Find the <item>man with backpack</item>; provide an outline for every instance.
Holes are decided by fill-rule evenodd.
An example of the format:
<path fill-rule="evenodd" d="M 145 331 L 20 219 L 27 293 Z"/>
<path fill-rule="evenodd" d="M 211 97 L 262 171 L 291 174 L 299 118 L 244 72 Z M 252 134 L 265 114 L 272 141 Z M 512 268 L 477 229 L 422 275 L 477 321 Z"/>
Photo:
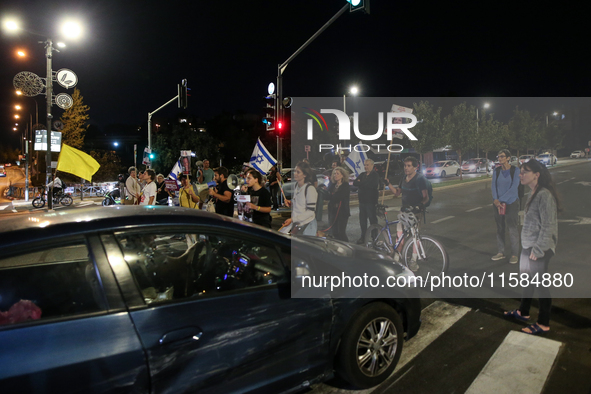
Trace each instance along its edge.
<path fill-rule="evenodd" d="M 504 149 L 498 152 L 498 158 L 500 166 L 495 169 L 492 175 L 492 183 L 491 188 L 493 200 L 493 205 L 495 221 L 497 226 L 497 243 L 498 253 L 490 258 L 494 261 L 505 259 L 505 229 L 509 229 L 509 238 L 511 243 L 512 255 L 509 261 L 510 265 L 518 263 L 518 258 L 520 250 L 518 226 L 518 215 L 520 208 L 520 187 L 519 168 L 511 165 L 509 161 L 511 156 L 510 150 Z M 521 187 L 521 193 L 523 193 L 523 187 Z"/>

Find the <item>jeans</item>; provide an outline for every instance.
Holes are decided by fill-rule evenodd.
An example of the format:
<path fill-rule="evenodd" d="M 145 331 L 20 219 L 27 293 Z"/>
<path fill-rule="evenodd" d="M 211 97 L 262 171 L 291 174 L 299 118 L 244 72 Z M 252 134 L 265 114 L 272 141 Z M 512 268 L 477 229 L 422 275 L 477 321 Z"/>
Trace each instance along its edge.
<path fill-rule="evenodd" d="M 308 223 L 306 227 L 302 233 L 302 235 L 307 235 L 316 236 L 317 234 L 317 224 L 316 219 L 315 219 Z"/>
<path fill-rule="evenodd" d="M 537 322 L 545 326 L 549 326 L 551 305 L 552 301 L 549 288 L 542 286 L 536 287 L 535 283 L 523 288 L 521 303 L 519 310 L 522 316 L 529 316 L 532 299 L 535 289 L 537 288 L 540 296 L 539 301 L 539 314 Z M 549 262 L 554 253 L 550 250 L 546 251 L 544 257 L 534 261 L 529 258 L 532 248 L 522 250 L 520 258 L 520 274 L 525 273 L 529 275 L 530 279 L 537 273 L 540 283 L 542 280 L 542 275 L 548 271 Z"/>
<path fill-rule="evenodd" d="M 275 210 L 279 207 L 280 203 L 280 189 L 279 185 L 274 185 L 269 189 L 271 189 L 272 203 L 272 209 Z"/>
<path fill-rule="evenodd" d="M 377 224 L 376 207 L 376 203 L 359 203 L 359 217 L 361 232 L 361 240 L 365 240 L 365 234 L 368 226 L 366 221 L 369 219 L 370 224 Z"/>
<path fill-rule="evenodd" d="M 509 232 L 509 238 L 511 243 L 512 255 L 518 257 L 520 245 L 519 240 L 520 235 L 518 229 L 518 215 L 520 208 L 520 200 L 518 199 L 511 204 L 506 205 L 506 210 L 505 215 L 499 215 L 497 207 L 493 205 L 495 221 L 497 226 L 497 243 L 498 253 L 505 254 L 505 229 L 508 228 Z"/>

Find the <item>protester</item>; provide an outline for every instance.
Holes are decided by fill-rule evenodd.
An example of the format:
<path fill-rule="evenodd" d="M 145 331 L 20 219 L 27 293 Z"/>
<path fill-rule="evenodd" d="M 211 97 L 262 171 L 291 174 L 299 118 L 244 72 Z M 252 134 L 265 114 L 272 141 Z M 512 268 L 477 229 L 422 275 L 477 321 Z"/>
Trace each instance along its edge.
<path fill-rule="evenodd" d="M 348 181 L 348 172 L 342 167 L 337 167 L 332 171 L 331 182 L 328 189 L 330 196 L 328 207 L 329 223 L 333 238 L 347 242 L 348 238 L 346 234 L 346 230 L 348 219 L 350 215 L 350 189 Z"/>
<path fill-rule="evenodd" d="M 204 159 L 206 160 L 203 160 L 203 179 L 199 182 L 202 183 L 208 183 L 213 181 L 215 176 L 215 174 L 213 170 L 209 167 L 210 163 L 208 159 Z"/>
<path fill-rule="evenodd" d="M 154 205 L 157 193 L 157 189 L 156 184 L 154 181 L 156 176 L 154 170 L 150 169 L 146 169 L 142 174 L 142 178 L 146 183 L 144 187 L 141 192 L 140 205 Z"/>
<path fill-rule="evenodd" d="M 214 179 L 219 187 L 215 188 L 209 188 L 209 195 L 215 199 L 215 212 L 222 215 L 233 217 L 234 213 L 234 197 L 233 190 L 230 189 L 227 184 L 228 173 L 228 169 L 224 167 L 219 167 L 214 170 Z"/>
<path fill-rule="evenodd" d="M 376 207 L 378 200 L 378 175 L 374 170 L 374 161 L 368 158 L 364 163 L 365 172 L 362 173 L 354 180 L 353 185 L 358 187 L 359 215 L 359 219 L 361 231 L 361 236 L 357 242 L 357 244 L 363 244 L 365 240 L 365 236 L 368 225 L 367 222 L 369 218 L 370 224 L 377 224 Z"/>
<path fill-rule="evenodd" d="M 428 190 L 426 180 L 422 174 L 418 170 L 419 163 L 415 157 L 410 156 L 404 159 L 404 172 L 405 176 L 401 179 L 399 185 L 395 188 L 386 177 L 385 184 L 389 186 L 389 191 L 396 196 L 402 195 L 402 201 L 401 208 L 405 208 L 418 207 L 422 210 L 424 206 L 429 200 Z M 413 252 L 409 268 L 414 271 L 418 270 L 417 259 L 417 251 L 413 246 Z M 403 233 L 403 223 L 397 222 L 397 240 Z M 414 212 L 418 223 L 420 224 L 422 216 L 420 212 Z M 403 239 L 397 250 L 402 250 L 404 243 Z M 395 258 L 400 257 L 396 253 Z"/>
<path fill-rule="evenodd" d="M 268 177 L 271 195 L 272 197 L 272 209 L 277 210 L 280 204 L 280 199 L 281 195 L 280 188 L 280 175 L 277 170 L 276 166 L 272 166 Z"/>
<path fill-rule="evenodd" d="M 272 219 L 270 213 L 272 209 L 271 196 L 269 191 L 262 186 L 262 175 L 254 169 L 248 169 L 246 179 L 248 189 L 247 190 L 250 197 L 250 202 L 246 203 L 246 209 L 252 211 L 252 222 L 259 225 L 269 228 L 271 228 L 271 223 Z"/>
<path fill-rule="evenodd" d="M 532 159 L 522 165 L 520 175 L 521 184 L 531 189 L 531 195 L 526 205 L 524 222 L 521 234 L 522 249 L 520 257 L 520 275 L 527 274 L 530 279 L 527 282 L 528 286 L 523 288 L 521 303 L 519 309 L 505 312 L 505 316 L 524 322 L 529 321 L 532 298 L 536 288 L 539 292 L 539 313 L 537 322 L 521 330 L 534 335 L 549 331 L 550 314 L 552 301 L 549 289 L 545 286 L 537 287 L 536 283 L 532 278 L 541 278 L 548 270 L 549 261 L 555 253 L 558 235 L 557 213 L 561 210 L 560 204 L 555 185 L 547 168 L 536 160 Z"/>
<path fill-rule="evenodd" d="M 156 205 L 168 205 L 168 198 L 170 194 L 166 188 L 166 186 L 165 179 L 163 174 L 158 174 L 156 178 L 157 178 L 156 184 L 157 190 L 156 201 Z"/>
<path fill-rule="evenodd" d="M 317 235 L 317 224 L 315 216 L 315 212 L 317 201 L 317 192 L 312 183 L 316 178 L 308 163 L 303 162 L 299 162 L 296 166 L 293 172 L 293 179 L 296 183 L 292 200 L 286 200 L 286 205 L 292 208 L 292 217 L 283 222 L 283 227 L 292 224 L 292 234 L 305 235 Z"/>
<path fill-rule="evenodd" d="M 129 176 L 125 183 L 126 193 L 126 198 L 124 205 L 137 205 L 139 201 L 139 197 L 141 192 L 141 187 L 138 180 L 137 175 L 137 171 L 136 167 L 130 167 L 128 170 Z"/>
<path fill-rule="evenodd" d="M 505 258 L 505 228 L 508 228 L 510 243 L 511 241 L 512 256 L 509 261 L 510 265 L 518 263 L 519 248 L 518 215 L 520 208 L 520 200 L 518 195 L 519 179 L 520 170 L 510 164 L 511 153 L 506 148 L 498 152 L 498 159 L 501 166 L 496 168 L 493 172 L 491 190 L 492 192 L 494 216 L 496 224 L 497 232 L 496 236 L 498 253 L 490 258 L 494 261 L 500 260 Z"/>
<path fill-rule="evenodd" d="M 181 188 L 179 194 L 179 198 L 180 206 L 188 208 L 199 209 L 199 205 L 200 199 L 196 192 L 195 187 L 189 183 L 189 179 L 187 175 L 182 174 L 180 177 L 181 184 Z"/>

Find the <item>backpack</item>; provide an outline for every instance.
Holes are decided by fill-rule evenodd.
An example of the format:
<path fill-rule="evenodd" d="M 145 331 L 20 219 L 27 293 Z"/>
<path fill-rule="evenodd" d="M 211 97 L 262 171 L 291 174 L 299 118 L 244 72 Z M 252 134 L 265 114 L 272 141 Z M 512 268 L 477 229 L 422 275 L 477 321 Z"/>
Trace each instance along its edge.
<path fill-rule="evenodd" d="M 519 183 L 518 190 L 518 198 L 522 201 L 525 194 L 524 184 Z M 497 196 L 498 194 L 498 187 L 496 182 L 497 182 L 501 171 L 501 167 L 497 167 L 496 169 L 495 167 L 495 186 L 497 189 Z M 515 166 L 511 166 L 510 170 L 511 182 L 511 187 L 513 182 L 516 168 Z"/>

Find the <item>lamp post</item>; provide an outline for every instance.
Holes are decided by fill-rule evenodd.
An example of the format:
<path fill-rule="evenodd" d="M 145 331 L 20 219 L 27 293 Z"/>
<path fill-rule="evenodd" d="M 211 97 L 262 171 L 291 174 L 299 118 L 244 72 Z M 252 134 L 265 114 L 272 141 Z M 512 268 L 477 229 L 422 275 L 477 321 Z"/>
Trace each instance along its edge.
<path fill-rule="evenodd" d="M 45 44 L 46 68 L 45 90 L 46 100 L 46 127 L 47 131 L 46 168 L 46 189 L 48 193 L 48 210 L 53 210 L 53 202 L 51 197 L 51 193 L 47 189 L 52 174 L 51 165 L 51 138 L 52 120 L 53 84 L 52 61 L 53 51 L 56 50 L 53 46 L 53 40 L 46 37 L 44 41 L 39 41 L 39 43 Z M 81 35 L 81 29 L 79 25 L 71 21 L 69 21 L 62 26 L 62 33 L 66 36 L 74 38 Z M 21 30 L 37 36 L 47 37 L 47 35 L 37 32 L 20 28 L 17 22 L 13 21 L 5 21 L 4 26 L 8 31 L 16 31 Z M 34 96 L 41 93 L 41 89 L 38 91 L 23 92 L 29 96 Z M 61 47 L 66 46 L 61 43 L 56 44 Z M 38 79 L 40 77 L 34 76 Z"/>
<path fill-rule="evenodd" d="M 480 108 L 476 107 L 476 133 L 477 137 L 476 144 L 476 156 L 479 157 L 479 109 Z M 490 107 L 490 104 L 488 103 L 484 103 L 483 108 L 486 109 Z"/>

